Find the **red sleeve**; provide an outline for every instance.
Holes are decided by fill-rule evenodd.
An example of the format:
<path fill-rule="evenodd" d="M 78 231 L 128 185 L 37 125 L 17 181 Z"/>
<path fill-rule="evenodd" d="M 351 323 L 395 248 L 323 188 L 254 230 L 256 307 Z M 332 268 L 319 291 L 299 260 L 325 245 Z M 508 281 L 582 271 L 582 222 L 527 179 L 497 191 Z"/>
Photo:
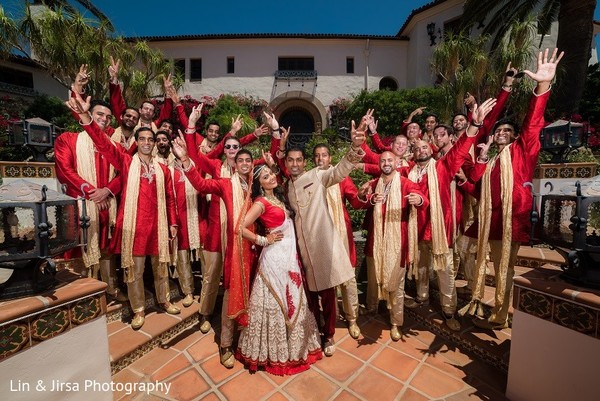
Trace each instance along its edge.
<path fill-rule="evenodd" d="M 358 190 L 356 186 L 350 177 L 346 177 L 340 184 L 340 188 L 342 196 L 342 199 L 347 201 L 355 209 L 361 209 L 365 202 L 360 201 L 358 198 Z"/>
<path fill-rule="evenodd" d="M 177 104 L 175 110 L 178 117 L 181 125 L 183 129 L 187 129 L 189 121 L 184 109 L 183 105 L 179 104 Z"/>
<path fill-rule="evenodd" d="M 243 136 L 245 137 L 240 138 L 240 143 L 241 147 L 243 147 L 249 144 L 258 139 L 258 138 L 254 133 L 250 133 L 250 134 Z"/>
<path fill-rule="evenodd" d="M 206 156 L 210 159 L 219 159 L 223 156 L 224 152 L 224 146 L 226 139 L 230 138 L 232 135 L 229 131 L 222 139 Z M 203 139 L 205 138 L 201 136 Z M 195 139 L 198 140 L 198 138 Z"/>
<path fill-rule="evenodd" d="M 107 185 L 106 188 L 110 190 L 113 195 L 114 196 L 118 195 L 121 191 L 121 182 L 122 176 L 119 174 L 113 178 Z"/>
<path fill-rule="evenodd" d="M 68 138 L 69 137 L 77 134 L 71 133 L 68 133 L 57 136 L 54 147 L 55 157 L 55 165 L 57 177 L 59 181 L 79 193 L 82 185 L 85 184 L 89 185 L 84 190 L 87 196 L 90 190 L 95 189 L 95 186 L 88 182 L 78 175 L 76 166 L 75 145 L 74 143 L 69 143 Z"/>
<path fill-rule="evenodd" d="M 110 83 L 109 86 L 110 100 L 110 104 L 112 112 L 116 120 L 120 125 L 121 121 L 121 117 L 127 106 L 123 97 L 121 88 L 119 84 Z"/>
<path fill-rule="evenodd" d="M 119 147 L 112 142 L 101 130 L 99 126 L 94 121 L 90 124 L 83 126 L 85 130 L 90 136 L 99 152 L 113 165 L 116 170 L 121 171 L 124 164 L 131 160 L 131 156 L 128 154 L 119 150 Z"/>
<path fill-rule="evenodd" d="M 162 121 L 166 119 L 170 119 L 173 109 L 173 103 L 172 99 L 166 97 L 161 108 L 160 113 L 157 119 L 154 123 L 158 127 Z"/>
<path fill-rule="evenodd" d="M 415 207 L 421 208 L 425 208 L 429 206 L 429 199 L 423 193 L 419 184 L 413 182 L 407 178 L 401 177 L 402 186 L 402 190 L 403 196 L 407 195 L 411 193 L 414 193 L 418 195 L 423 199 L 423 203 Z M 406 198 L 402 200 L 404 202 Z"/>
<path fill-rule="evenodd" d="M 381 170 L 379 166 L 379 164 L 365 163 L 364 164 L 364 173 L 365 173 L 372 176 L 378 178 L 381 174 Z"/>
<path fill-rule="evenodd" d="M 378 133 L 376 133 L 371 136 L 371 139 L 376 151 L 381 152 L 381 153 L 385 151 L 391 151 L 391 146 L 386 146 L 382 141 Z"/>
<path fill-rule="evenodd" d="M 165 179 L 166 201 L 168 222 L 169 226 L 177 225 L 177 216 L 175 196 L 173 188 L 172 179 L 170 171 L 167 167 L 161 164 L 163 171 Z"/>
<path fill-rule="evenodd" d="M 285 164 L 284 158 L 280 158 L 276 157 L 277 163 L 280 170 L 280 174 L 287 179 L 290 179 L 290 176 Z"/>
<path fill-rule="evenodd" d="M 464 162 L 469 156 L 470 158 L 469 150 L 474 141 L 476 137 L 470 137 L 463 133 L 459 138 L 455 144 L 448 152 L 438 163 L 445 165 L 447 174 L 453 176 L 457 173 Z"/>
<path fill-rule="evenodd" d="M 495 106 L 485 118 L 483 122 L 483 126 L 479 130 L 476 136 L 475 144 L 484 143 L 487 141 L 487 137 L 490 133 L 499 117 L 504 110 L 505 106 L 510 94 L 511 93 L 502 89 L 497 96 L 497 101 Z M 467 120 L 471 121 L 471 117 Z"/>
<path fill-rule="evenodd" d="M 224 179 L 204 179 L 196 168 L 191 168 L 188 172 L 184 172 L 190 183 L 199 193 L 204 194 L 214 194 L 223 197 L 224 190 L 223 189 L 223 185 Z"/>
<path fill-rule="evenodd" d="M 361 144 L 361 149 L 365 152 L 365 156 L 362 159 L 364 163 L 377 164 L 379 163 L 379 154 L 376 153 L 371 150 L 366 143 Z"/>

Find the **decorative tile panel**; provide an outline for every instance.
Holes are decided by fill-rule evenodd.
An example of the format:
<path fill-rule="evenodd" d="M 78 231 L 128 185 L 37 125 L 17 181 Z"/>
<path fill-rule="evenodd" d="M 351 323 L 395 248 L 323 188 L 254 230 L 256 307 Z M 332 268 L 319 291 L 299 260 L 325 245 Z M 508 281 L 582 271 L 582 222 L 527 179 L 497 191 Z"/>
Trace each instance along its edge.
<path fill-rule="evenodd" d="M 29 326 L 25 323 L 14 323 L 0 328 L 0 360 L 12 355 L 25 348 L 30 345 L 29 334 Z"/>

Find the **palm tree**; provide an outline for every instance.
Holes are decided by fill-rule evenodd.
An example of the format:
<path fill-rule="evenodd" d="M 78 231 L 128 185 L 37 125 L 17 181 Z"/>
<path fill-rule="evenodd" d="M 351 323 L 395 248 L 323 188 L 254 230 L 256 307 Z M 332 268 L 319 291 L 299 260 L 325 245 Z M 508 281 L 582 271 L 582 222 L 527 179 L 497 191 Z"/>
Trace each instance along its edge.
<path fill-rule="evenodd" d="M 92 2 L 85 0 L 74 0 L 78 5 L 84 9 L 90 12 L 104 25 L 106 29 L 112 32 L 114 28 L 108 17 L 104 13 L 94 6 Z M 66 0 L 34 0 L 33 3 L 35 5 L 44 5 L 53 10 L 56 11 L 61 8 L 71 14 L 76 13 L 76 8 L 70 3 L 74 3 Z"/>
<path fill-rule="evenodd" d="M 558 21 L 558 28 L 557 47 L 565 52 L 553 97 L 553 102 L 559 115 L 568 116 L 577 111 L 584 88 L 593 34 L 593 18 L 597 0 L 466 0 L 464 7 L 463 23 L 465 27 L 485 23 L 483 33 L 493 35 L 492 48 L 499 44 L 511 22 L 523 20 L 538 10 L 537 18 L 539 31 L 548 32 L 552 22 Z"/>

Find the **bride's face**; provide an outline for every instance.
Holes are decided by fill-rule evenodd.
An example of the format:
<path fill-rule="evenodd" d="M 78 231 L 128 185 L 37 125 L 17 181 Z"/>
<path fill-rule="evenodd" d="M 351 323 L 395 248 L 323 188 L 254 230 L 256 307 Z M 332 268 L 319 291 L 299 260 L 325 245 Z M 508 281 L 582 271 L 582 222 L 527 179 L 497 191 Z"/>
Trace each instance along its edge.
<path fill-rule="evenodd" d="M 277 187 L 278 183 L 277 182 L 276 175 L 272 172 L 270 168 L 265 167 L 262 170 L 259 177 L 259 181 L 262 188 L 266 190 L 271 190 Z"/>

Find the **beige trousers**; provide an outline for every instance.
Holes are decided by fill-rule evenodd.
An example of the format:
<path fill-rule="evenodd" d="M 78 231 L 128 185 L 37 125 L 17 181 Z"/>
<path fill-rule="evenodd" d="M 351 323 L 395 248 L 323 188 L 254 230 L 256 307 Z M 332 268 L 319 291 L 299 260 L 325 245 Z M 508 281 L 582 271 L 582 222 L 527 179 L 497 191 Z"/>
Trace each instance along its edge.
<path fill-rule="evenodd" d="M 392 325 L 402 326 L 404 318 L 404 296 L 406 269 L 402 268 L 400 275 L 400 281 L 398 287 L 395 291 L 389 292 L 385 294 L 379 294 L 379 291 L 373 257 L 367 257 L 367 308 L 372 310 L 377 308 L 380 299 L 385 299 L 387 302 L 387 307 L 390 312 L 390 321 Z"/>
<path fill-rule="evenodd" d="M 220 347 L 224 348 L 232 346 L 234 337 L 235 325 L 235 319 L 230 319 L 227 315 L 227 307 L 229 295 L 229 290 L 225 290 L 224 292 L 222 308 L 221 315 L 221 328 Z"/>
<path fill-rule="evenodd" d="M 454 269 L 456 273 L 462 271 L 467 282 L 467 287 L 474 291 L 475 286 L 477 247 L 477 239 L 466 236 L 462 234 L 457 237 L 454 249 Z"/>
<path fill-rule="evenodd" d="M 454 277 L 455 277 L 453 257 L 453 251 L 451 247 L 446 255 L 446 262 L 444 268 L 436 272 L 437 276 L 440 295 L 440 301 L 443 312 L 448 315 L 452 315 L 456 312 L 457 306 L 457 296 Z M 430 269 L 433 270 L 432 245 L 431 241 L 419 241 L 419 257 L 417 287 L 417 300 L 422 301 L 429 299 L 429 291 Z"/>
<path fill-rule="evenodd" d="M 202 265 L 202 272 L 203 276 L 202 285 L 199 303 L 200 303 L 199 312 L 202 315 L 207 316 L 212 315 L 214 310 L 223 268 L 223 258 L 221 253 L 215 252 L 203 251 L 204 262 Z"/>
<path fill-rule="evenodd" d="M 342 305 L 346 320 L 351 323 L 356 321 L 358 314 L 358 310 L 359 306 L 357 284 L 356 279 L 354 276 L 353 278 L 339 285 L 341 293 L 342 299 Z"/>
<path fill-rule="evenodd" d="M 177 260 L 176 269 L 180 286 L 184 295 L 193 294 L 194 290 L 194 286 L 190 258 L 190 250 L 177 250 Z"/>
<path fill-rule="evenodd" d="M 98 279 L 99 278 L 108 285 L 106 292 L 111 295 L 115 295 L 118 289 L 118 281 L 116 271 L 116 267 L 113 255 L 105 252 L 101 252 L 101 256 L 98 264 L 93 265 L 89 268 L 91 277 Z"/>
<path fill-rule="evenodd" d="M 145 306 L 145 293 L 143 280 L 143 276 L 145 264 L 145 256 L 133 256 L 134 266 L 134 278 L 132 282 L 127 283 L 128 296 L 131 307 L 134 313 L 144 312 Z M 159 304 L 165 303 L 170 301 L 168 274 L 162 278 L 158 268 L 158 256 L 151 256 L 151 261 L 153 272 L 156 297 Z"/>

